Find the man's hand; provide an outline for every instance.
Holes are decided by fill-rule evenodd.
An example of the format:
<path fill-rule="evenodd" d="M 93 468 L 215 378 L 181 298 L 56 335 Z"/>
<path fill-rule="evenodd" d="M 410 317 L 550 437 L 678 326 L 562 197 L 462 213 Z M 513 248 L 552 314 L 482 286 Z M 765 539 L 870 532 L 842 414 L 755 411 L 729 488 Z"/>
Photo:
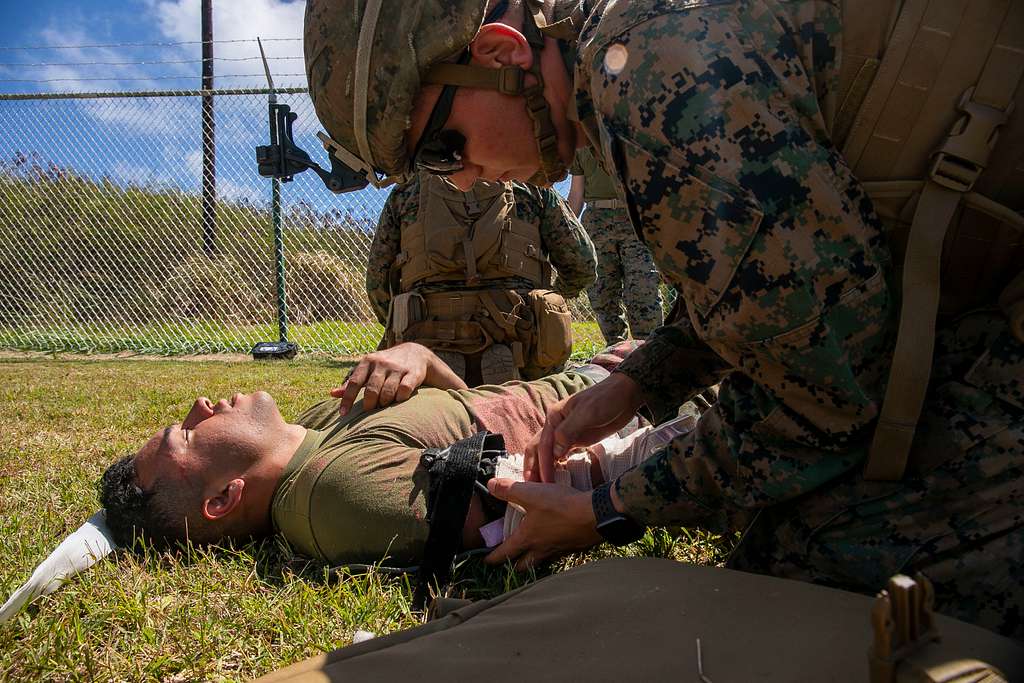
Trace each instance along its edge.
<path fill-rule="evenodd" d="M 548 410 L 544 427 L 540 434 L 534 437 L 524 451 L 524 478 L 528 481 L 554 482 L 554 463 L 564 457 L 574 448 L 589 446 L 620 429 L 628 423 L 642 404 L 640 388 L 633 379 L 621 373 L 614 373 L 603 381 L 554 405 Z"/>
<path fill-rule="evenodd" d="M 349 374 L 343 385 L 331 390 L 331 396 L 342 399 L 338 410 L 343 417 L 348 413 L 359 391 L 365 387 L 363 403 L 365 411 L 407 400 L 421 384 L 444 389 L 464 389 L 468 386 L 434 353 L 422 345 L 409 342 L 364 356 Z"/>
<path fill-rule="evenodd" d="M 528 513 L 513 534 L 486 557 L 485 561 L 492 564 L 515 561 L 515 569 L 522 571 L 547 559 L 588 548 L 603 540 L 596 530 L 596 522 L 589 492 L 579 492 L 561 485 L 514 481 L 510 479 L 491 479 L 488 483 L 489 492 L 496 497 L 522 507 Z"/>

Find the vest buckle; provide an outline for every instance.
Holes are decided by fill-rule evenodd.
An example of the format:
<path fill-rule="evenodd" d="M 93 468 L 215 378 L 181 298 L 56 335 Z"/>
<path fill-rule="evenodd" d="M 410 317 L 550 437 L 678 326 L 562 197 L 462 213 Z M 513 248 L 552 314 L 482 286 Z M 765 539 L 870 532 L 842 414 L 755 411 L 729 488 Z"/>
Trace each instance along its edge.
<path fill-rule="evenodd" d="M 973 99 L 975 88 L 971 87 L 963 94 L 958 110 L 964 114 L 955 122 L 942 146 L 934 156 L 929 175 L 932 181 L 953 191 L 964 193 L 970 192 L 985 169 L 999 135 L 999 130 L 1007 121 L 1014 108 L 1012 103 L 1004 110 L 978 102 Z"/>

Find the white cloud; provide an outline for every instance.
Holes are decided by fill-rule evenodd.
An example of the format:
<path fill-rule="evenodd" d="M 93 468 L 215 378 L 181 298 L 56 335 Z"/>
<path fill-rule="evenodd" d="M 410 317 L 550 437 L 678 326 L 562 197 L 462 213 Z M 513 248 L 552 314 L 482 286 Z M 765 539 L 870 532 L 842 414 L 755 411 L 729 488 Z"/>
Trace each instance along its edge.
<path fill-rule="evenodd" d="M 213 28 L 214 32 L 215 81 L 219 87 L 225 84 L 263 86 L 263 82 L 258 78 L 230 79 L 230 75 L 264 73 L 256 42 L 220 42 L 225 41 L 253 41 L 258 37 L 265 39 L 294 39 L 285 41 L 265 40 L 264 45 L 275 80 L 275 85 L 305 85 L 304 77 L 283 75 L 292 73 L 301 74 L 304 70 L 302 57 L 302 37 L 304 6 L 303 0 L 218 0 L 214 5 Z M 157 23 L 164 36 L 175 41 L 197 41 L 201 39 L 201 0 L 160 0 L 151 6 Z"/>
<path fill-rule="evenodd" d="M 218 0 L 214 4 L 214 31 L 215 83 L 217 87 L 263 87 L 265 83 L 256 37 L 267 39 L 264 45 L 277 86 L 305 86 L 301 45 L 305 0 Z M 55 62 L 78 64 L 83 66 L 50 66 L 32 74 L 47 83 L 40 84 L 44 89 L 54 92 L 107 90 L 154 90 L 198 87 L 201 70 L 201 47 L 197 44 L 161 48 L 150 54 L 115 48 L 84 48 L 61 50 L 53 54 Z M 166 42 L 191 42 L 201 40 L 201 0 L 145 0 L 143 19 L 157 28 Z M 95 22 L 96 30 L 91 31 L 87 14 L 69 28 L 66 22 L 55 23 L 39 33 L 39 43 L 55 45 L 86 45 L 112 42 L 101 17 Z M 133 57 L 138 61 L 184 61 L 180 63 L 110 65 L 117 62 L 131 62 Z M 176 80 L 150 79 L 152 75 L 166 76 L 179 75 L 191 77 Z M 260 74 L 256 77 L 239 78 L 239 74 Z M 87 80 L 96 77 L 121 80 Z"/>
<path fill-rule="evenodd" d="M 150 99 L 143 100 L 135 99 L 95 99 L 82 101 L 83 108 L 97 120 L 110 125 L 120 132 L 153 135 L 170 135 L 181 129 L 182 116 L 173 107 L 169 107 L 167 101 Z"/>
<path fill-rule="evenodd" d="M 188 170 L 197 177 L 201 177 L 202 171 L 203 155 L 201 150 L 197 149 L 190 152 L 184 157 L 185 161 L 185 165 Z"/>
<path fill-rule="evenodd" d="M 246 200 L 252 203 L 258 203 L 266 199 L 267 192 L 264 188 L 250 184 L 245 184 L 218 177 L 216 190 L 218 198 L 231 202 L 239 202 Z"/>
<path fill-rule="evenodd" d="M 43 89 L 53 92 L 88 91 L 119 89 L 157 89 L 159 81 L 145 80 L 147 72 L 132 64 L 119 63 L 133 61 L 116 48 L 95 48 L 75 48 L 53 51 L 45 61 L 53 64 L 32 72 L 33 76 L 40 78 Z M 52 45 L 78 45 L 101 44 L 109 41 L 98 38 L 79 27 L 67 28 L 62 25 L 58 27 L 50 27 L 40 32 L 40 43 Z M 132 79 L 121 84 L 113 79 L 123 79 Z M 64 66 L 76 64 L 81 66 Z"/>
<path fill-rule="evenodd" d="M 118 160 L 111 166 L 109 175 L 113 178 L 124 181 L 130 181 L 140 186 L 149 184 L 153 180 L 160 180 L 155 175 L 153 169 L 147 167 L 141 164 L 133 163 L 122 160 Z"/>

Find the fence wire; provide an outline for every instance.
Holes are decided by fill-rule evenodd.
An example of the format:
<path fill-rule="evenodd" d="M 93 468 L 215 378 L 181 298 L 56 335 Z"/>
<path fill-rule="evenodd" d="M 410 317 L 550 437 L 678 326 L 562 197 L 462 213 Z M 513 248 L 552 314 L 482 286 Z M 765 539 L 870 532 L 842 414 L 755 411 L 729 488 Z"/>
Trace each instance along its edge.
<path fill-rule="evenodd" d="M 253 147 L 267 140 L 267 92 L 256 90 L 215 91 L 217 209 L 213 251 L 204 249 L 201 201 L 202 171 L 201 93 L 83 93 L 59 96 L 0 95 L 0 225 L 0 347 L 52 351 L 179 353 L 248 352 L 256 342 L 278 340 L 271 183 L 257 174 Z M 289 336 L 304 353 L 355 355 L 375 349 L 383 333 L 366 300 L 363 278 L 374 227 L 388 192 L 372 189 L 334 196 L 310 172 L 281 187 Z M 295 141 L 326 165 L 326 158 L 314 135 L 317 125 L 309 97 L 293 89 L 277 96 L 297 113 Z M 578 351 L 589 351 L 602 341 L 585 295 L 572 302 Z"/>

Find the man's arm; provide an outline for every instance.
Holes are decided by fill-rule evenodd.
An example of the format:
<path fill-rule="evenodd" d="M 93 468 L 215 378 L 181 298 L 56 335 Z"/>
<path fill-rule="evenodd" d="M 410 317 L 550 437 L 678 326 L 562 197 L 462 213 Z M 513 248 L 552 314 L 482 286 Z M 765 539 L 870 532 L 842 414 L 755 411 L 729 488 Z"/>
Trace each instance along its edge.
<path fill-rule="evenodd" d="M 570 207 L 574 214 L 579 217 L 582 211 L 584 202 L 584 195 L 585 177 L 582 175 L 572 175 L 570 189 L 567 200 Z"/>
<path fill-rule="evenodd" d="M 553 288 L 568 299 L 573 298 L 595 281 L 597 262 L 595 249 L 588 235 L 566 202 L 553 189 L 539 189 L 537 199 L 541 202 L 540 231 L 542 246 L 558 276 Z"/>
<path fill-rule="evenodd" d="M 815 63 L 803 62 L 799 50 L 767 50 L 753 56 L 749 45 L 791 45 L 784 23 L 759 23 L 752 5 L 730 3 L 686 13 L 666 13 L 635 25 L 592 51 L 584 47 L 576 82 L 589 90 L 595 116 L 608 136 L 613 165 L 645 235 L 659 252 L 659 267 L 678 285 L 701 335 L 732 369 L 716 408 L 701 416 L 700 427 L 617 480 L 616 492 L 624 511 L 639 521 L 654 524 L 705 522 L 724 511 L 748 511 L 797 497 L 856 467 L 875 419 L 890 348 L 891 304 L 884 282 L 886 255 L 878 222 L 863 191 L 827 139 L 812 80 Z M 663 329 L 619 369 L 648 390 L 662 378 L 684 384 L 705 361 L 690 354 L 693 330 Z M 602 72 L 606 49 L 612 43 L 658 54 L 655 65 L 633 58 L 613 77 Z M 815 45 L 827 46 L 834 35 L 814 34 Z"/>
<path fill-rule="evenodd" d="M 720 382 L 731 368 L 725 361 L 697 336 L 685 313 L 679 319 L 656 330 L 647 340 L 645 344 L 634 351 L 619 365 L 615 372 L 626 375 L 640 386 L 643 403 L 656 424 L 672 417 L 679 406 L 692 399 L 694 395 Z"/>
<path fill-rule="evenodd" d="M 366 276 L 366 291 L 369 302 L 379 322 L 386 326 L 388 322 L 388 310 L 391 299 L 390 277 L 392 268 L 400 252 L 401 218 L 403 214 L 402 205 L 407 193 L 403 188 L 396 188 L 389 196 L 379 218 L 369 253 Z"/>

